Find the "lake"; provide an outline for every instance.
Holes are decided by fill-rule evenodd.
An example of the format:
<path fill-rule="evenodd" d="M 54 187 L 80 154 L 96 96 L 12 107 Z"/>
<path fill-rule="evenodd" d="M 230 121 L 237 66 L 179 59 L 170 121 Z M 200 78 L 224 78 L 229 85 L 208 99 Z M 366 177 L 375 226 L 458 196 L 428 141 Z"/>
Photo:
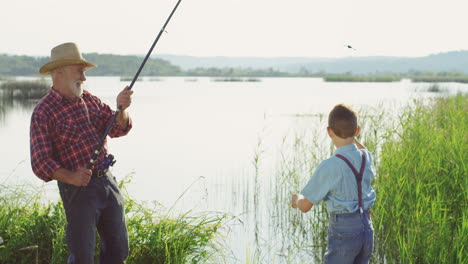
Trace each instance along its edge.
<path fill-rule="evenodd" d="M 396 119 L 400 108 L 411 103 L 413 99 L 434 97 L 459 92 L 468 93 L 468 85 L 454 83 L 440 84 L 445 93 L 428 93 L 429 83 L 413 83 L 408 80 L 390 83 L 328 83 L 319 78 L 261 78 L 259 82 L 215 82 L 209 78 L 159 77 L 157 81 L 147 77 L 134 84 L 133 103 L 129 111 L 135 125 L 128 136 L 108 141 L 110 150 L 117 160 L 112 173 L 119 179 L 129 176 L 133 179 L 127 186 L 130 196 L 139 201 L 155 200 L 177 213 L 191 210 L 195 213 L 208 211 L 225 212 L 233 216 L 226 229 L 226 242 L 230 250 L 232 263 L 245 263 L 246 258 L 254 256 L 265 263 L 285 263 L 289 258 L 274 239 L 274 228 L 270 219 L 276 217 L 272 198 L 276 189 L 272 185 L 279 169 L 284 146 L 287 139 L 310 129 L 322 134 L 320 140 L 322 145 L 329 146 L 325 133 L 327 114 L 335 104 L 344 103 L 351 105 L 356 109 L 366 111 L 384 110 L 389 112 L 388 121 Z M 56 200 L 59 196 L 55 182 L 44 184 L 31 172 L 29 154 L 29 122 L 34 103 L 27 104 L 13 103 L 1 112 L 0 119 L 1 160 L 0 173 L 0 184 L 10 185 L 25 184 L 44 190 L 45 199 Z M 113 107 L 116 95 L 129 82 L 121 82 L 119 77 L 88 77 L 84 87 Z M 294 261 L 306 261 L 307 253 L 299 253 Z M 290 200 L 285 199 L 279 202 L 287 209 Z M 256 254 L 258 248 L 268 249 Z M 291 194 L 301 190 L 291 188 Z"/>

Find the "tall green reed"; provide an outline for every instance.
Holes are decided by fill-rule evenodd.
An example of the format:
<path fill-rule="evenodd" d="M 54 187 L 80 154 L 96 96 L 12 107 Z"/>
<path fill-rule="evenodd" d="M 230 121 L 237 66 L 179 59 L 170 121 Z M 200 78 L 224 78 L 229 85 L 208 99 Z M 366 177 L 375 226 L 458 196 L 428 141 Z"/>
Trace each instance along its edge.
<path fill-rule="evenodd" d="M 275 204 L 273 211 L 274 216 L 272 232 L 276 234 L 281 246 L 279 250 L 287 263 L 294 263 L 299 259 L 306 259 L 311 258 L 320 261 L 320 259 L 326 249 L 326 245 L 325 241 L 328 215 L 324 206 L 320 205 L 314 206 L 310 212 L 306 214 L 301 213 L 299 210 L 291 209 L 291 195 L 300 191 L 302 187 L 306 184 L 315 167 L 324 159 L 329 155 L 330 147 L 325 136 L 319 127 L 322 127 L 323 115 L 318 118 L 309 119 L 306 121 L 316 124 L 321 124 L 317 127 L 294 132 L 292 136 L 284 138 L 278 169 L 275 175 L 273 185 L 275 190 L 273 199 Z"/>
<path fill-rule="evenodd" d="M 466 161 L 466 154 L 468 147 L 467 129 L 468 103 L 468 95 L 458 95 L 454 97 L 436 99 L 428 103 L 416 101 L 414 106 L 406 109 L 401 116 L 400 127 L 395 129 L 395 139 L 386 141 L 382 148 L 378 168 L 379 176 L 376 180 L 375 186 L 378 197 L 373 211 L 374 225 L 376 232 L 376 254 L 381 262 L 385 261 L 392 263 L 467 263 L 466 245 L 468 245 L 468 191 Z"/>

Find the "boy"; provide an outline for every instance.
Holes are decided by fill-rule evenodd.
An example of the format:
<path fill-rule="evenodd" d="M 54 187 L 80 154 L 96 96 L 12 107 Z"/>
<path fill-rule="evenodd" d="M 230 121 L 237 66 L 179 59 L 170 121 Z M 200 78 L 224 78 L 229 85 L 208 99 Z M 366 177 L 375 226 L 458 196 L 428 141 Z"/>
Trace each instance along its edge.
<path fill-rule="evenodd" d="M 298 208 L 305 213 L 321 201 L 326 201 L 327 209 L 330 214 L 329 223 L 328 249 L 324 257 L 324 264 L 368 263 L 373 250 L 373 229 L 370 217 L 370 208 L 374 203 L 376 195 L 369 182 L 375 177 L 372 155 L 356 138 L 360 132 L 360 128 L 357 124 L 357 114 L 347 106 L 341 104 L 335 106 L 329 115 L 327 132 L 336 147 L 335 155 L 321 162 L 314 172 L 311 178 L 300 194 L 293 194 L 292 199 L 292 208 Z"/>

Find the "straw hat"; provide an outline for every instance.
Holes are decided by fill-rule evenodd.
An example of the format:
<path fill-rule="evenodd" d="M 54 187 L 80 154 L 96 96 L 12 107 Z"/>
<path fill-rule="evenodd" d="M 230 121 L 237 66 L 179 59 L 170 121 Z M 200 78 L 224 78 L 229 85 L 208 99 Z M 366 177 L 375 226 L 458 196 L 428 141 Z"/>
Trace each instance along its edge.
<path fill-rule="evenodd" d="M 59 67 L 76 64 L 82 64 L 88 67 L 95 67 L 96 65 L 85 60 L 83 58 L 76 44 L 74 43 L 65 43 L 54 47 L 51 51 L 51 60 L 40 68 L 39 73 L 45 75 L 51 74 L 51 71 Z"/>

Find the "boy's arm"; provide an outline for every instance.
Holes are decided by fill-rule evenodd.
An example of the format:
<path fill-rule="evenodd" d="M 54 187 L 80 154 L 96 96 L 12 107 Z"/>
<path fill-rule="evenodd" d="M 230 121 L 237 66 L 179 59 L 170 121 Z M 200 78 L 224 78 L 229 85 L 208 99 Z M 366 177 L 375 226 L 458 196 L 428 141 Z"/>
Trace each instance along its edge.
<path fill-rule="evenodd" d="M 304 213 L 308 212 L 312 207 L 313 205 L 313 203 L 306 199 L 303 195 L 299 194 L 294 194 L 292 197 L 292 207 L 294 208 L 298 208 Z"/>
<path fill-rule="evenodd" d="M 354 140 L 354 144 L 356 144 L 359 150 L 360 149 L 365 149 L 367 148 L 363 145 L 355 138 Z"/>

